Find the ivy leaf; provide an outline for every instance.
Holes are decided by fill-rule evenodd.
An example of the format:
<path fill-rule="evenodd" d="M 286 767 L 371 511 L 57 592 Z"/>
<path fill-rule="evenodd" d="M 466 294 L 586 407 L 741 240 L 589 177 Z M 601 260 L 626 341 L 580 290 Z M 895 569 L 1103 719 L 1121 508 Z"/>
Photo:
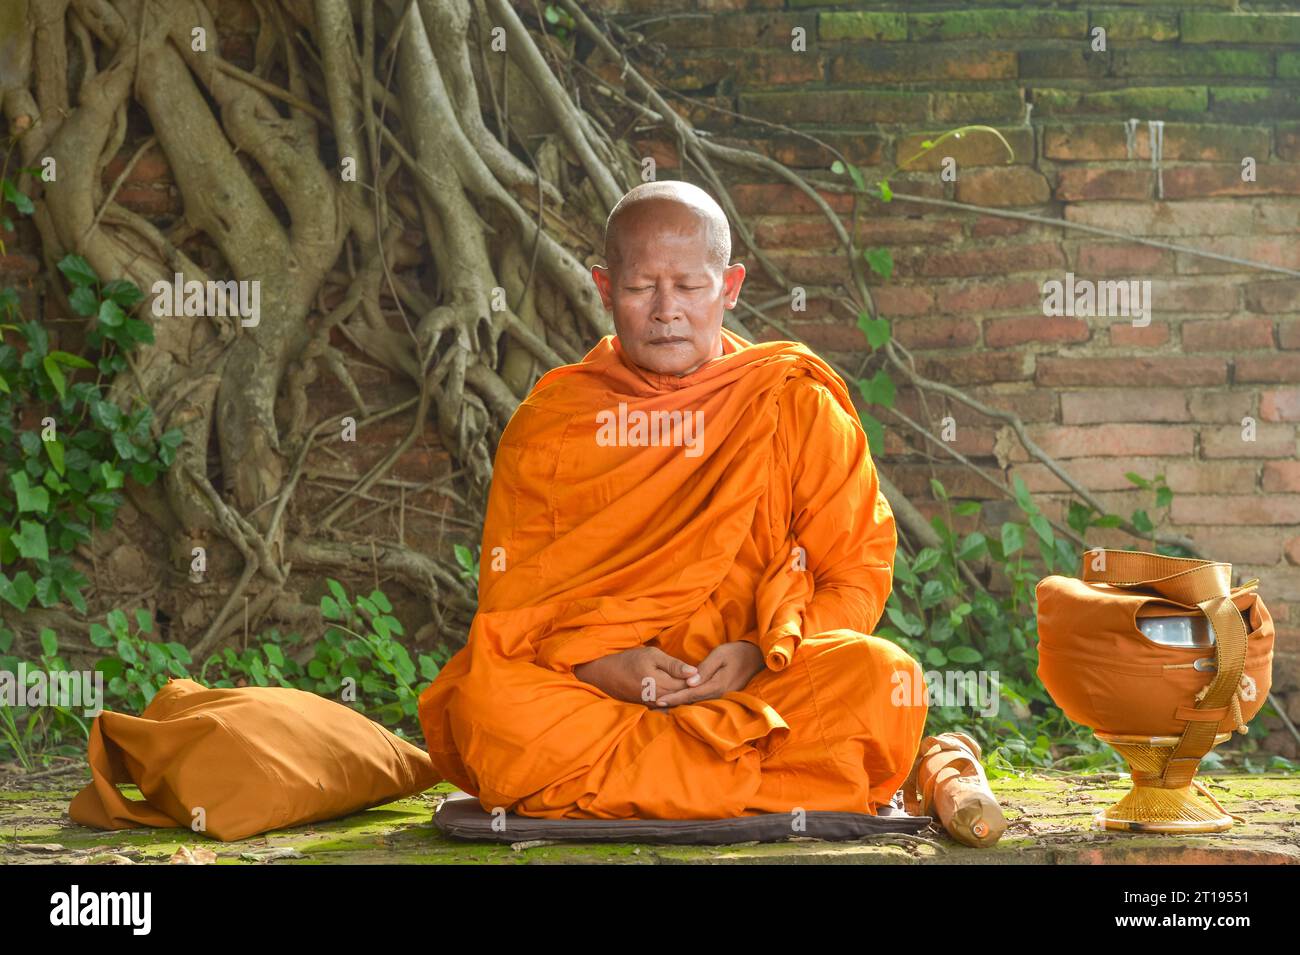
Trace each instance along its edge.
<path fill-rule="evenodd" d="M 139 288 L 129 281 L 121 279 L 116 279 L 106 284 L 103 289 L 103 295 L 117 303 L 124 310 L 129 310 L 145 298 L 144 294 Z"/>
<path fill-rule="evenodd" d="M 860 412 L 860 417 L 863 428 L 868 437 L 870 449 L 873 457 L 881 457 L 884 453 L 884 431 L 883 424 L 874 417 L 865 412 Z"/>
<path fill-rule="evenodd" d="M 85 258 L 75 254 L 68 254 L 58 264 L 59 270 L 76 286 L 88 286 L 98 283 L 98 276 Z"/>
<path fill-rule="evenodd" d="M 31 521 L 22 520 L 20 524 L 18 533 L 13 535 L 11 540 L 21 556 L 28 559 L 43 561 L 49 561 L 48 545 L 44 526 Z"/>
<path fill-rule="evenodd" d="M 1001 534 L 1001 539 L 1004 555 L 1009 556 L 1023 548 L 1023 526 L 1012 522 L 1007 522 L 1002 525 Z"/>
<path fill-rule="evenodd" d="M 866 337 L 870 347 L 874 349 L 882 347 L 891 337 L 889 319 L 872 319 L 865 311 L 859 315 L 858 327 Z"/>
<path fill-rule="evenodd" d="M 30 488 L 26 473 L 19 471 L 14 471 L 10 476 L 10 481 L 15 489 L 19 513 L 31 512 L 36 513 L 47 513 L 49 508 L 49 496 L 48 491 L 41 487 Z"/>
<path fill-rule="evenodd" d="M 28 571 L 21 571 L 11 580 L 0 572 L 0 598 L 11 604 L 21 612 L 25 612 L 35 594 L 35 585 Z"/>
<path fill-rule="evenodd" d="M 888 281 L 892 275 L 894 264 L 891 254 L 887 248 L 872 248 L 864 251 L 863 255 L 869 265 L 884 281 Z"/>

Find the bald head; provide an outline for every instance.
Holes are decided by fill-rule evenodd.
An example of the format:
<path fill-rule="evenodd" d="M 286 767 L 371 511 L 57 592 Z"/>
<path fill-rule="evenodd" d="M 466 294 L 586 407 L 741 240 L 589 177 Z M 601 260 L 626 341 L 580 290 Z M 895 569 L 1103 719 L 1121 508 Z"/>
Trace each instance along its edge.
<path fill-rule="evenodd" d="M 689 183 L 672 180 L 639 184 L 622 197 L 610 212 L 605 229 L 605 259 L 611 271 L 618 271 L 634 243 L 651 232 L 668 228 L 690 228 L 691 224 L 704 235 L 706 254 L 706 265 L 720 273 L 727 268 L 731 253 L 730 228 L 724 212 L 707 192 Z"/>

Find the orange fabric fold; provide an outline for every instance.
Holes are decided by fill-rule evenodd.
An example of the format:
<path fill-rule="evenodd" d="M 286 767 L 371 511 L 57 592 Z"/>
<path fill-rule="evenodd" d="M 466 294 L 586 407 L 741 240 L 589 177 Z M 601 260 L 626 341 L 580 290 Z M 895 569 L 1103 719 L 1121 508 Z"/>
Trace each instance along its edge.
<path fill-rule="evenodd" d="M 655 374 L 630 364 L 614 336 L 605 337 L 581 362 L 547 372 L 513 416 L 499 444 L 482 543 L 478 612 L 465 645 L 421 695 L 419 712 L 432 762 L 445 777 L 479 798 L 484 807 L 550 817 L 703 818 L 756 812 L 775 749 L 821 748 L 823 792 L 810 766 L 787 766 L 805 782 L 801 805 L 869 811 L 899 767 L 905 776 L 924 729 L 924 707 L 891 713 L 889 675 L 920 668 L 892 644 L 866 636 L 877 625 L 890 590 L 897 538 L 893 519 L 847 388 L 831 368 L 801 345 L 787 342 L 752 344 L 724 329 L 724 354 L 682 378 Z M 573 676 L 575 665 L 646 644 L 695 664 L 722 642 L 737 640 L 758 644 L 767 666 L 743 692 L 660 711 L 615 699 Z M 847 641 L 867 652 L 837 652 L 835 671 L 813 660 Z M 809 639 L 834 632 L 837 638 L 805 653 Z M 807 713 L 799 727 L 787 722 L 786 711 Z"/>

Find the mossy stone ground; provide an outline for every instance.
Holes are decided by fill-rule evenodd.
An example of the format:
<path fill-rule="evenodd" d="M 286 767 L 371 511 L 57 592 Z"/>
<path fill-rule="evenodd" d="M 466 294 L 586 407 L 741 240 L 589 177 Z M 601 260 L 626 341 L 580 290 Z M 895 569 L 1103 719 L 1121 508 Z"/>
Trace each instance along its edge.
<path fill-rule="evenodd" d="M 548 844 L 520 847 L 449 840 L 432 825 L 432 814 L 451 785 L 443 784 L 414 797 L 329 822 L 293 828 L 227 844 L 178 829 L 148 829 L 102 832 L 73 824 L 65 810 L 82 781 L 77 778 L 23 784 L 20 776 L 0 780 L 0 864 L 125 864 L 166 863 L 182 848 L 213 850 L 216 864 L 444 864 L 611 863 L 644 864 L 694 863 L 993 864 L 1046 863 L 1195 863 L 1228 864 L 1300 863 L 1300 777 L 1289 775 L 1220 775 L 1201 778 L 1227 810 L 1245 818 L 1226 834 L 1167 836 L 1100 832 L 1090 828 L 1093 812 L 1121 797 L 1128 780 L 1118 775 L 1026 776 L 995 780 L 993 785 L 1011 825 L 995 848 L 977 851 L 954 842 L 943 833 L 927 829 L 919 837 L 887 835 L 856 842 L 795 841 L 715 847 L 678 847 L 625 844 Z"/>

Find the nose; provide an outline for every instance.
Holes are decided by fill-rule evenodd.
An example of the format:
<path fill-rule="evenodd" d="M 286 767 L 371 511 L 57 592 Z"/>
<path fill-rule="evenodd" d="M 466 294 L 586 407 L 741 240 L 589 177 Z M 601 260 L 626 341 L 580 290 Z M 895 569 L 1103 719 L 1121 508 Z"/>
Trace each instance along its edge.
<path fill-rule="evenodd" d="M 686 317 L 677 297 L 671 286 L 665 287 L 660 285 L 655 292 L 651 313 L 651 320 L 665 324 L 670 324 L 674 321 Z"/>

